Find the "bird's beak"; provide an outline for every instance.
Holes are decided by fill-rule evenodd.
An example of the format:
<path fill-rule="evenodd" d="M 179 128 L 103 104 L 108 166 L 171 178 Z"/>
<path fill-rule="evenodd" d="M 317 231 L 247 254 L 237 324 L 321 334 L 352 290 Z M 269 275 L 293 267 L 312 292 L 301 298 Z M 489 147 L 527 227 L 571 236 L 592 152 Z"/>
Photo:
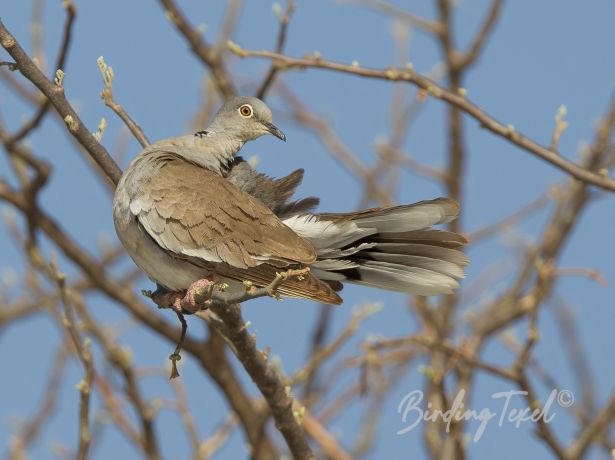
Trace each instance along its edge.
<path fill-rule="evenodd" d="M 260 122 L 263 124 L 269 133 L 280 139 L 284 141 L 286 141 L 286 137 L 284 133 L 273 124 L 273 123 L 265 121 Z"/>

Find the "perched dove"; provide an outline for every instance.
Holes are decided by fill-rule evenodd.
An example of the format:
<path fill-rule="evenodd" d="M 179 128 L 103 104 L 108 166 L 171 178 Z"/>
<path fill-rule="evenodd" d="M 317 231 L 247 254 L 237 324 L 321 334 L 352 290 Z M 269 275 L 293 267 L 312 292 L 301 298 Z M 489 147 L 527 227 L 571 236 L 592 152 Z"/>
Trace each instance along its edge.
<path fill-rule="evenodd" d="M 459 207 L 455 201 L 443 198 L 406 205 L 337 214 L 313 214 L 312 209 L 319 203 L 317 198 L 289 201 L 304 172 L 299 170 L 284 178 L 275 180 L 257 172 L 235 155 L 247 141 L 269 133 L 285 141 L 285 135 L 272 124 L 272 113 L 262 101 L 249 97 L 238 97 L 224 104 L 208 128 L 195 134 L 160 141 L 147 147 L 136 156 L 124 173 L 116 189 L 113 205 L 114 223 L 120 240 L 136 264 L 160 287 L 172 292 L 190 292 L 204 280 L 229 283 L 229 290 L 244 289 L 242 282 L 247 281 L 257 286 L 267 286 L 279 272 L 292 268 L 311 267 L 304 279 L 289 279 L 277 289 L 281 295 L 304 298 L 330 304 L 340 304 L 342 300 L 335 291 L 341 289 L 341 282 L 349 282 L 420 295 L 450 294 L 457 287 L 468 259 L 458 248 L 466 242 L 463 236 L 450 232 L 431 229 L 433 225 L 449 222 L 457 217 Z"/>

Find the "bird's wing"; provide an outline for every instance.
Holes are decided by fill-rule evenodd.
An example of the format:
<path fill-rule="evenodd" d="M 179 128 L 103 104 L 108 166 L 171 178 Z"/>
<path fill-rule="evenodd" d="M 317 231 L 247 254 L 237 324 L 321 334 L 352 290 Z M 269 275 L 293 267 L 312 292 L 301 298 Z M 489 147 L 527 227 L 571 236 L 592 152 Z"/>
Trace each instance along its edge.
<path fill-rule="evenodd" d="M 155 173 L 148 176 L 133 193 L 130 205 L 131 213 L 136 216 L 140 224 L 158 245 L 177 258 L 184 258 L 208 268 L 222 275 L 241 281 L 250 281 L 259 286 L 267 285 L 275 278 L 276 272 L 287 267 L 308 266 L 316 260 L 316 253 L 312 245 L 282 223 L 269 208 L 216 173 L 194 165 L 173 154 L 163 154 L 157 158 Z M 280 288 L 279 293 L 330 303 L 340 303 L 341 299 L 325 284 L 310 274 L 303 280 L 289 280 Z"/>
<path fill-rule="evenodd" d="M 207 262 L 224 263 L 237 268 L 248 268 L 267 263 L 282 267 L 299 264 L 310 264 L 316 260 L 315 252 L 310 244 L 285 225 L 264 205 L 217 174 L 194 165 L 174 155 L 166 155 L 155 173 L 142 183 L 131 200 L 130 209 L 150 236 L 164 249 L 179 256 L 187 256 L 202 259 Z"/>
<path fill-rule="evenodd" d="M 290 278 L 283 283 L 277 290 L 278 293 L 283 295 L 303 298 L 326 304 L 341 304 L 342 300 L 336 292 L 330 282 L 324 282 L 315 276 L 312 272 L 309 272 L 300 279 L 294 278 Z M 216 270 L 220 275 L 237 280 L 250 280 L 254 285 L 262 287 L 266 286 L 276 277 L 276 268 L 267 264 L 263 264 L 249 269 L 240 269 L 224 265 L 219 266 Z"/>

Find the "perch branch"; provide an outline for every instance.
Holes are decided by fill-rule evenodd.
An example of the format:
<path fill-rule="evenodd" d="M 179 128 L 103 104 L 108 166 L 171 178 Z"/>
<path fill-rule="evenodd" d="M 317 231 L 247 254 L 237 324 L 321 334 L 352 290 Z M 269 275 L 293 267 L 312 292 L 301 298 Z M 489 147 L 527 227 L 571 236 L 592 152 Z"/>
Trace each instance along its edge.
<path fill-rule="evenodd" d="M 282 434 L 295 460 L 316 459 L 308 444 L 306 433 L 298 419 L 298 412 L 293 410 L 293 399 L 290 393 L 290 388 L 285 385 L 273 366 L 269 364 L 264 354 L 257 348 L 254 336 L 248 333 L 247 326 L 242 317 L 240 306 L 236 304 L 226 305 L 213 302 L 209 308 L 222 320 L 215 323 L 224 336 L 232 343 L 234 352 L 267 401 L 277 428 Z"/>
<path fill-rule="evenodd" d="M 202 295 L 209 295 L 210 300 L 206 305 L 222 320 L 211 322 L 231 343 L 234 352 L 267 401 L 277 428 L 282 434 L 294 458 L 298 460 L 315 458 L 309 446 L 306 435 L 298 419 L 297 413 L 293 409 L 293 399 L 290 394 L 290 388 L 286 386 L 273 367 L 267 362 L 267 358 L 256 346 L 255 338 L 247 332 L 248 325 L 243 320 L 240 307 L 236 302 L 244 301 L 263 296 L 276 296 L 277 289 L 287 280 L 291 277 L 301 276 L 307 273 L 309 269 L 300 269 L 279 273 L 269 285 L 261 288 L 255 288 L 247 287 L 246 292 L 230 295 L 209 292 L 195 295 L 195 299 L 199 304 L 204 301 Z"/>

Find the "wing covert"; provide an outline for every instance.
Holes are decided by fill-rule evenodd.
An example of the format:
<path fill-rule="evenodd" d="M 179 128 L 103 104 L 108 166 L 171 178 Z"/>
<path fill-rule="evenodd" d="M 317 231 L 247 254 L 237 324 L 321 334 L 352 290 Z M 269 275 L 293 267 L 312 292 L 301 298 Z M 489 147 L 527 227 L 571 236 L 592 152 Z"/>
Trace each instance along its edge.
<path fill-rule="evenodd" d="M 208 262 L 227 263 L 233 267 L 245 269 L 266 263 L 282 267 L 294 264 L 310 264 L 316 260 L 316 254 L 311 244 L 299 236 L 277 218 L 269 208 L 216 173 L 192 164 L 172 154 L 165 156 L 157 171 L 142 186 L 131 200 L 130 209 L 150 236 L 163 248 L 179 256 L 196 257 Z"/>

